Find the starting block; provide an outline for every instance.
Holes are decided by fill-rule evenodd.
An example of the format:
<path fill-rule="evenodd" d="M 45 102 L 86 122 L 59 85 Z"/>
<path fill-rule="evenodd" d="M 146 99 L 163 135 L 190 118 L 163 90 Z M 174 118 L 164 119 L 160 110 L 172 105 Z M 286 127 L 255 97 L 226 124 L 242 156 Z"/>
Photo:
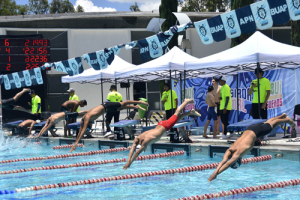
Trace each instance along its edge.
<path fill-rule="evenodd" d="M 182 120 L 178 122 L 180 123 L 176 123 L 173 127 L 174 128 L 178 128 L 184 140 L 187 142 L 193 143 L 193 142 L 190 138 L 186 133 L 184 129 L 185 126 L 189 126 L 194 124 L 195 122 L 195 120 L 193 119 L 189 119 L 187 120 Z"/>
<path fill-rule="evenodd" d="M 130 130 L 129 126 L 135 125 L 139 124 L 139 120 L 124 120 L 117 122 L 113 124 L 110 124 L 110 127 L 115 127 L 121 130 L 117 131 L 113 131 L 114 135 L 114 139 L 117 140 L 125 140 L 125 135 L 124 132 L 129 135 L 132 140 L 134 137 L 133 133 Z M 128 130 L 129 128 L 129 132 Z M 123 133 L 123 129 L 124 131 Z"/>

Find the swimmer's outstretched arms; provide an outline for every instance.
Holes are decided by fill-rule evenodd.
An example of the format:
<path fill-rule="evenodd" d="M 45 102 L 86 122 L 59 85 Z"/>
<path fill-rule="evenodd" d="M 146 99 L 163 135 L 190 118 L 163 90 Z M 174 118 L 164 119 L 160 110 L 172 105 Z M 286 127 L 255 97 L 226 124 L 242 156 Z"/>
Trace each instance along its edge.
<path fill-rule="evenodd" d="M 138 105 L 134 106 L 128 104 L 142 104 L 148 106 L 149 106 L 148 103 L 142 101 L 138 101 L 126 100 L 128 101 L 120 102 L 106 102 L 92 109 L 85 114 L 82 119 L 81 122 L 80 130 L 79 130 L 76 142 L 75 142 L 70 151 L 71 152 L 75 150 L 78 143 L 83 136 L 87 129 L 91 129 L 92 124 L 94 120 L 95 120 L 99 117 L 107 112 L 114 112 L 119 111 L 125 109 L 137 109 L 146 111 Z"/>
<path fill-rule="evenodd" d="M 246 131 L 244 131 L 241 137 L 237 139 L 233 145 L 226 151 L 223 157 L 223 159 L 219 164 L 217 168 L 209 178 L 208 181 L 211 181 L 215 179 L 219 174 L 223 172 L 230 167 L 234 169 L 235 169 L 241 164 L 241 160 L 243 156 L 248 154 L 250 152 L 254 145 L 255 141 L 258 137 L 262 137 L 268 134 L 272 131 L 272 129 L 281 124 L 286 123 L 290 124 L 293 129 L 295 126 L 295 124 L 293 120 L 284 113 L 282 115 L 277 117 L 271 118 L 265 122 L 263 123 L 253 124 L 248 127 L 247 127 Z"/>
<path fill-rule="evenodd" d="M 147 146 L 154 143 L 159 140 L 165 132 L 170 130 L 175 124 L 175 123 L 188 116 L 201 116 L 199 113 L 194 110 L 182 114 L 180 113 L 184 108 L 187 104 L 192 103 L 195 101 L 192 99 L 186 99 L 176 110 L 173 116 L 167 120 L 159 122 L 157 126 L 153 129 L 145 132 L 135 138 L 132 146 L 130 150 L 128 159 L 127 163 L 123 166 L 123 170 L 129 168 L 132 163 L 141 152 L 146 150 Z M 134 155 L 133 154 L 136 149 L 138 149 Z"/>

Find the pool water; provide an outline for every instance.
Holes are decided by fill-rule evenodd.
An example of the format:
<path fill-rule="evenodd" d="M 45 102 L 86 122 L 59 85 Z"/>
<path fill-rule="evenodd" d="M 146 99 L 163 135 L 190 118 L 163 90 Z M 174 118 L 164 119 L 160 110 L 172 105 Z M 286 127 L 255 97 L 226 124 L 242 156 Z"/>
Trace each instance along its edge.
<path fill-rule="evenodd" d="M 82 198 L 95 199 L 171 199 L 216 192 L 245 187 L 293 179 L 300 178 L 300 174 L 299 170 L 300 164 L 298 161 L 290 161 L 274 159 L 263 162 L 244 165 L 237 169 L 229 169 L 217 177 L 216 181 L 210 182 L 206 181 L 214 170 L 198 171 L 172 175 L 164 175 L 134 179 L 113 181 L 86 185 L 74 186 L 60 188 L 1 195 L 0 199 L 77 199 Z M 207 156 L 194 154 L 189 157 L 187 155 L 142 161 L 135 161 L 127 171 L 122 169 L 124 163 L 114 163 L 102 165 L 89 166 L 73 168 L 35 171 L 15 174 L 0 175 L 0 190 L 13 190 L 16 188 L 20 188 L 66 182 L 131 174 L 191 166 L 210 163 L 220 162 L 222 158 L 210 158 Z M 17 138 L 6 139 L 0 136 L 0 160 L 34 157 L 61 154 L 66 154 L 70 149 L 53 150 L 51 145 L 30 143 L 26 148 L 15 148 L 23 145 L 25 141 Z M 31 161 L 0 164 L 0 171 L 54 165 L 66 164 L 120 158 L 127 158 L 128 151 L 120 152 L 51 160 Z M 233 196 L 219 199 L 296 199 L 300 197 L 299 186 L 289 186 L 289 187 Z M 85 148 L 77 148 L 76 152 L 83 152 L 93 150 L 98 150 L 96 146 L 89 146 Z M 150 151 L 143 154 L 150 154 Z"/>

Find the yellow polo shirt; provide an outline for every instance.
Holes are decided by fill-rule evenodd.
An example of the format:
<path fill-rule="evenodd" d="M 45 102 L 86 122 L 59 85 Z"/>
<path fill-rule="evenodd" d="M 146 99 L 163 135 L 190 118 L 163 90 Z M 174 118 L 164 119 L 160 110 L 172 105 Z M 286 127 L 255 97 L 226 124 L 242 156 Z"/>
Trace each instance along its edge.
<path fill-rule="evenodd" d="M 170 90 L 163 92 L 161 101 L 165 100 L 166 98 L 167 100 L 164 104 L 165 110 L 171 110 L 172 106 L 171 97 L 171 88 Z M 173 105 L 173 109 L 177 107 L 175 99 L 176 100 L 178 98 L 176 93 L 173 89 L 172 91 Z"/>
<path fill-rule="evenodd" d="M 107 97 L 107 101 L 108 100 L 111 102 L 121 102 L 122 100 L 122 95 L 116 91 L 111 91 L 113 92 L 109 92 Z"/>
<path fill-rule="evenodd" d="M 79 101 L 79 97 L 75 94 L 74 95 L 69 97 L 69 100 L 75 100 Z M 79 112 L 79 106 L 76 111 L 77 112 Z"/>
<path fill-rule="evenodd" d="M 32 112 L 33 114 L 37 112 L 39 102 L 40 103 L 41 103 L 41 99 L 37 94 L 34 98 L 33 96 L 31 101 L 32 107 Z M 41 113 L 41 106 L 38 112 L 39 113 Z"/>
<path fill-rule="evenodd" d="M 232 106 L 231 93 L 231 88 L 226 84 L 222 86 L 220 90 L 220 97 L 222 97 L 222 100 L 220 102 L 220 110 L 223 110 L 225 107 L 226 101 L 226 97 L 229 97 L 229 101 L 227 106 L 226 109 L 228 110 L 232 110 Z"/>
<path fill-rule="evenodd" d="M 269 90 L 270 91 L 271 89 L 270 82 L 267 78 L 263 78 L 259 80 L 260 88 L 260 103 L 264 103 L 267 95 L 267 91 Z M 257 86 L 253 88 L 254 90 L 253 99 L 252 103 L 259 103 L 258 100 L 258 88 Z M 257 79 L 256 79 L 251 82 L 254 83 L 257 85 Z"/>

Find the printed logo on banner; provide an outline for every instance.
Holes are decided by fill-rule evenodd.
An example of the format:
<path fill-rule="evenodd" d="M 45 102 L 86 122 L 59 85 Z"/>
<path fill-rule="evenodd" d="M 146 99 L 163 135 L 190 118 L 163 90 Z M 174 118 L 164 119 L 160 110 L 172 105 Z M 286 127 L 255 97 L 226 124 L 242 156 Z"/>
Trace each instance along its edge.
<path fill-rule="evenodd" d="M 67 73 L 67 72 L 64 65 L 63 66 L 62 62 L 56 62 L 55 64 L 54 62 L 54 67 L 57 71 L 61 71 Z"/>
<path fill-rule="evenodd" d="M 269 28 L 270 28 L 273 26 L 273 22 L 271 14 L 270 15 L 270 10 L 268 2 L 266 0 L 264 1 L 259 2 L 250 5 L 251 7 L 252 12 L 255 17 L 255 19 L 256 25 L 258 29 L 263 30 Z"/>
<path fill-rule="evenodd" d="M 84 54 L 82 57 L 82 58 L 86 63 L 90 65 L 90 60 L 88 54 Z M 97 60 L 96 61 L 97 63 Z"/>
<path fill-rule="evenodd" d="M 256 24 L 253 16 L 252 13 L 250 6 L 246 6 L 236 10 L 235 11 L 240 27 L 241 31 L 242 32 L 246 34 L 251 33 L 256 31 Z"/>
<path fill-rule="evenodd" d="M 43 81 L 40 68 L 34 68 L 34 72 L 36 77 L 37 84 L 40 84 L 38 85 L 43 84 Z"/>
<path fill-rule="evenodd" d="M 241 31 L 238 22 L 237 17 L 235 11 L 232 11 L 221 15 L 221 18 L 226 27 L 225 30 L 226 34 L 228 38 L 232 38 L 239 37 L 241 35 Z"/>
<path fill-rule="evenodd" d="M 157 36 L 156 35 L 148 38 L 146 38 L 146 42 L 147 41 L 150 48 L 149 49 L 150 56 L 153 58 L 155 58 L 159 57 L 163 55 L 163 52 L 162 47 Z"/>
<path fill-rule="evenodd" d="M 24 77 L 24 81 L 26 86 L 31 86 L 32 85 L 29 72 L 27 71 L 29 70 L 26 70 L 22 71 Z"/>
<path fill-rule="evenodd" d="M 286 0 L 288 7 L 290 18 L 294 21 L 300 20 L 300 0 Z"/>
<path fill-rule="evenodd" d="M 288 7 L 285 0 L 268 0 L 269 6 L 270 6 L 270 10 L 274 23 L 275 24 L 280 25 L 286 23 L 290 20 L 289 12 L 288 11 Z"/>
<path fill-rule="evenodd" d="M 4 80 L 4 85 L 6 90 L 10 90 L 11 89 L 11 85 L 9 79 L 7 75 L 5 75 L 3 76 Z"/>
<path fill-rule="evenodd" d="M 217 17 L 209 18 L 207 21 L 210 28 L 210 31 L 212 34 L 213 39 L 217 42 L 222 41 L 226 39 L 226 35 L 224 25 L 220 16 L 215 16 Z"/>
<path fill-rule="evenodd" d="M 197 31 L 203 44 L 207 44 L 206 45 L 213 43 L 213 40 L 212 35 L 210 31 L 210 28 L 207 22 L 207 20 L 201 20 L 203 21 L 195 22 L 194 24 Z"/>
<path fill-rule="evenodd" d="M 100 65 L 100 69 L 102 70 L 107 68 L 108 64 L 105 57 L 104 52 L 102 49 L 101 51 L 97 51 L 96 54 L 98 61 L 98 62 Z"/>
<path fill-rule="evenodd" d="M 12 73 L 12 77 L 13 77 L 16 88 L 21 88 L 21 83 L 18 73 L 16 72 L 17 73 Z"/>
<path fill-rule="evenodd" d="M 74 58 L 75 59 L 70 59 L 69 58 L 68 63 L 69 64 L 71 71 L 72 69 L 73 75 L 77 75 L 81 72 L 79 72 L 79 69 L 80 71 L 79 66 L 80 68 L 81 62 L 80 63 L 80 65 L 79 65 L 76 59 Z"/>
<path fill-rule="evenodd" d="M 163 33 L 159 33 L 158 32 L 157 37 L 160 43 L 163 50 L 164 50 L 166 49 L 168 44 L 172 38 L 174 36 L 172 35 L 166 35 Z"/>

